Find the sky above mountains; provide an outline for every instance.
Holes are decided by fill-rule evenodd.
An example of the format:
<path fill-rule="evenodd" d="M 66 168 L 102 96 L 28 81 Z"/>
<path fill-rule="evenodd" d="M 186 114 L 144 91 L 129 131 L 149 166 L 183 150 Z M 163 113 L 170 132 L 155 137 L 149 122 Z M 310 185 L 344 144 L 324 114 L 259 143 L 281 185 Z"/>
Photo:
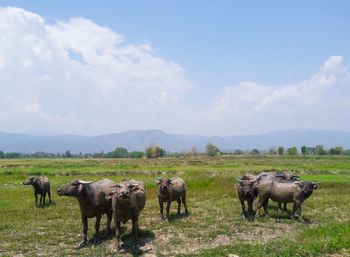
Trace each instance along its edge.
<path fill-rule="evenodd" d="M 276 1 L 263 2 L 221 1 L 214 3 L 204 3 L 200 1 L 178 1 L 174 2 L 154 1 L 100 1 L 95 3 L 83 1 L 0 1 L 0 131 L 50 135 L 63 134 L 97 135 L 135 129 L 159 129 L 172 133 L 214 135 L 252 134 L 281 129 L 308 128 L 350 131 L 347 111 L 350 106 L 350 70 L 348 65 L 350 58 L 350 17 L 346 12 L 350 6 L 347 1 L 295 1 L 288 3 Z"/>

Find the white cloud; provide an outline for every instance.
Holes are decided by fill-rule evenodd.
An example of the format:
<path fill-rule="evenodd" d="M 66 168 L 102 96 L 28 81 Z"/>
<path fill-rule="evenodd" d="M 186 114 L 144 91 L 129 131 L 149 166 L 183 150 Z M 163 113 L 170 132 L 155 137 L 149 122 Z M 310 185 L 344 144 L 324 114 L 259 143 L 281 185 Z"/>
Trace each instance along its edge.
<path fill-rule="evenodd" d="M 1 130 L 15 131 L 20 130 L 37 133 L 69 133 L 90 134 L 103 133 L 133 128 L 150 128 L 164 125 L 158 118 L 168 116 L 170 120 L 176 113 L 177 107 L 181 95 L 188 91 L 191 87 L 184 70 L 177 64 L 155 56 L 150 45 L 129 45 L 123 43 L 123 36 L 84 18 L 72 18 L 67 21 L 59 21 L 54 24 L 48 24 L 40 16 L 18 8 L 0 8 L 0 81 L 1 92 L 0 99 L 0 116 Z M 26 125 L 17 127 L 21 122 Z"/>
<path fill-rule="evenodd" d="M 294 84 L 276 87 L 272 86 L 257 84 L 253 82 L 242 82 L 237 85 L 226 87 L 220 97 L 217 98 L 209 109 L 201 113 L 199 120 L 209 119 L 207 129 L 213 133 L 216 130 L 218 134 L 236 134 L 257 133 L 277 129 L 306 128 L 347 130 L 349 126 L 347 114 L 347 110 L 350 106 L 350 74 L 348 69 L 343 63 L 342 56 L 331 56 L 321 67 L 319 72 L 309 79 Z"/>
<path fill-rule="evenodd" d="M 133 45 L 124 43 L 124 36 L 84 18 L 77 17 L 49 24 L 40 16 L 18 8 L 2 8 L 0 14 L 0 131 L 7 131 L 48 134 L 72 133 L 81 134 L 100 134 L 121 131 L 134 128 L 139 129 L 159 128 L 169 132 L 186 133 L 219 134 L 225 135 L 255 133 L 276 129 L 299 128 L 324 128 L 348 130 L 349 124 L 347 112 L 350 106 L 350 80 L 349 69 L 344 65 L 342 56 L 332 56 L 321 66 L 319 71 L 308 79 L 290 85 L 270 86 L 247 81 L 231 86 L 225 87 L 209 105 L 196 106 L 184 103 L 191 86 L 184 69 L 178 64 L 158 57 L 150 45 Z"/>

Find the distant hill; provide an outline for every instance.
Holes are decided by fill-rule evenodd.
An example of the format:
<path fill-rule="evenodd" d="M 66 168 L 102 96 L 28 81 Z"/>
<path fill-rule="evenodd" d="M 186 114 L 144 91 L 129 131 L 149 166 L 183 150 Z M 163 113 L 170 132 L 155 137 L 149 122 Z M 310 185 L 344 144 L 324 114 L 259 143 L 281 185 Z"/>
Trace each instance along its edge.
<path fill-rule="evenodd" d="M 120 133 L 95 136 L 61 135 L 57 136 L 36 136 L 24 134 L 4 133 L 0 133 L 0 150 L 7 152 L 13 152 L 32 153 L 37 151 L 41 151 L 53 153 L 62 153 L 69 149 L 73 153 L 91 153 L 103 151 L 107 152 L 113 150 L 117 147 L 126 147 L 129 151 L 138 150 L 142 150 L 154 143 L 159 145 L 165 149 L 172 152 L 189 151 L 194 145 L 199 151 L 203 151 L 207 143 L 211 143 L 219 147 L 219 149 L 228 151 L 237 149 L 248 150 L 253 148 L 262 149 L 268 149 L 272 147 L 282 146 L 287 147 L 294 146 L 299 147 L 303 145 L 310 146 L 321 144 L 328 147 L 340 145 L 346 148 L 350 148 L 350 132 L 346 132 L 326 130 L 312 130 L 298 129 L 296 130 L 286 130 L 276 131 L 255 135 L 227 136 L 228 137 L 214 136 L 187 135 L 169 134 L 159 130 L 148 130 L 142 131 L 136 130 L 132 130 Z"/>

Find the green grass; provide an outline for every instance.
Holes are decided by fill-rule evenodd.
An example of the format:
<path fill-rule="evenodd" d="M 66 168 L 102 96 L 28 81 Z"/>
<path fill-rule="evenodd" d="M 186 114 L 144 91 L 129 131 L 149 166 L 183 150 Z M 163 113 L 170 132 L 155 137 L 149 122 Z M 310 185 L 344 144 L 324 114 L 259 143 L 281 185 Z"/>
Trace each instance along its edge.
<path fill-rule="evenodd" d="M 147 201 L 146 206 L 140 217 L 141 241 L 144 245 L 141 249 L 147 249 L 156 256 L 192 255 L 199 256 L 226 256 L 231 253 L 241 256 L 323 256 L 335 253 L 345 256 L 350 255 L 350 158 L 342 157 L 299 157 L 291 158 L 238 156 L 240 157 L 201 158 L 165 158 L 153 160 L 141 159 L 46 159 L 0 160 L 0 256 L 111 256 L 110 247 L 113 241 L 112 235 L 97 245 L 91 245 L 79 250 L 74 249 L 82 237 L 82 228 L 77 200 L 73 198 L 59 197 L 55 192 L 57 188 L 75 178 L 97 181 L 106 177 L 116 181 L 123 179 L 139 179 L 145 182 L 147 190 Z M 301 175 L 301 179 L 321 182 L 321 187 L 303 204 L 303 215 L 308 222 L 304 223 L 288 219 L 286 214 L 279 214 L 275 203 L 270 203 L 272 218 L 260 218 L 251 223 L 240 217 L 240 206 L 235 189 L 235 178 L 248 172 L 256 174 L 262 171 L 281 171 L 292 170 Z M 187 217 L 175 218 L 176 204 L 172 204 L 170 221 L 159 220 L 159 209 L 157 201 L 155 180 L 159 177 L 168 177 L 180 176 L 186 181 L 188 189 L 188 206 L 191 214 Z M 33 188 L 20 184 L 30 175 L 44 175 L 49 177 L 52 187 L 53 205 L 37 209 L 34 205 Z M 122 241 L 130 241 L 131 222 L 128 222 Z M 89 220 L 89 235 L 93 234 L 94 220 Z M 121 256 L 140 255 L 141 251 L 132 251 Z M 100 224 L 103 231 L 106 222 L 105 216 Z"/>

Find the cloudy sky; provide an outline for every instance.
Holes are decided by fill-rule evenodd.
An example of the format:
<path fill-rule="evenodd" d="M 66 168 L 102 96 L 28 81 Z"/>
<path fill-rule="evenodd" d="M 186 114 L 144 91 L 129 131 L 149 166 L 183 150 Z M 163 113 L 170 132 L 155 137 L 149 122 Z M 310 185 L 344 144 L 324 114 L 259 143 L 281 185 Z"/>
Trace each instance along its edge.
<path fill-rule="evenodd" d="M 218 1 L 205 4 L 201 1 L 95 1 L 91 4 L 84 1 L 0 1 L 0 131 L 46 135 L 68 134 L 95 135 L 125 131 L 131 129 L 160 129 L 170 133 L 216 135 L 254 134 L 279 129 L 307 128 L 316 129 L 331 129 L 349 131 L 350 87 L 350 17 L 347 12 L 350 6 L 349 1 L 269 1 L 265 3 L 240 1 Z"/>

